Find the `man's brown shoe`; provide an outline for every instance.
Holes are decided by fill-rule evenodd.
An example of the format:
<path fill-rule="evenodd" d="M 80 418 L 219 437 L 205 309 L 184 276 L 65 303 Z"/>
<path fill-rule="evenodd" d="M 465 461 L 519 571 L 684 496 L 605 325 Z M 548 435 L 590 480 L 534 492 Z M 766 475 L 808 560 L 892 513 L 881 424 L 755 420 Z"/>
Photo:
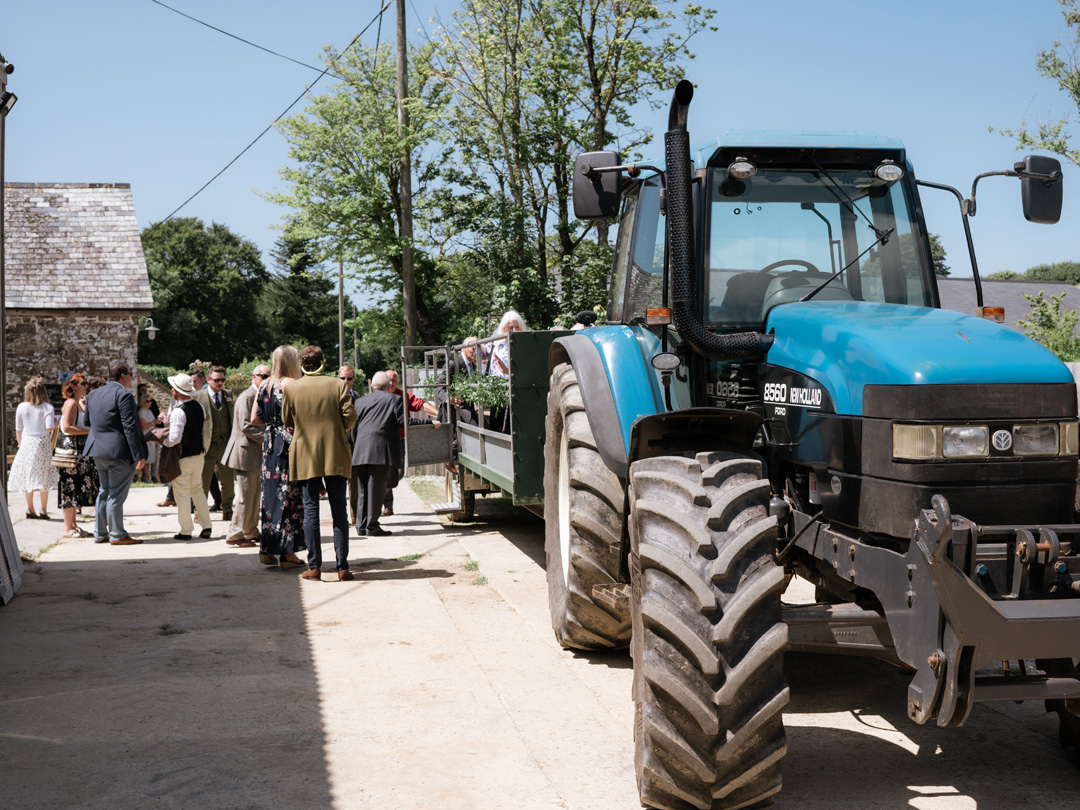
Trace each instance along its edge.
<path fill-rule="evenodd" d="M 338 569 L 339 581 L 350 581 L 354 580 L 354 576 L 352 572 L 346 569 Z"/>
<path fill-rule="evenodd" d="M 157 504 L 157 507 L 162 508 L 174 507 L 177 505 L 175 501 L 170 499 L 166 499 L 161 502 Z"/>
<path fill-rule="evenodd" d="M 133 538 L 130 536 L 124 536 L 117 539 L 113 539 L 109 541 L 111 545 L 131 545 L 142 544 L 144 540 L 137 538 Z"/>
<path fill-rule="evenodd" d="M 301 578 L 308 580 L 319 581 L 321 580 L 321 573 L 319 569 L 308 569 L 301 574 Z"/>
<path fill-rule="evenodd" d="M 233 510 L 225 510 L 222 514 L 222 520 L 227 521 L 231 521 L 233 517 Z"/>

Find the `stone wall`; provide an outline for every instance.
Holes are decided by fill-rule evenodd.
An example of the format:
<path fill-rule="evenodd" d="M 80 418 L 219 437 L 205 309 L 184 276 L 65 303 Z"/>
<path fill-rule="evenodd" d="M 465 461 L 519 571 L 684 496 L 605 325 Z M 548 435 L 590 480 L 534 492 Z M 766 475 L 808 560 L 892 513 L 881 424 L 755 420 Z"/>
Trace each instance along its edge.
<path fill-rule="evenodd" d="M 58 384 L 61 372 L 79 372 L 107 376 L 108 366 L 115 361 L 127 362 L 134 370 L 137 362 L 136 328 L 138 316 L 145 312 L 77 310 L 50 310 L 46 311 L 9 309 L 6 314 L 7 360 L 7 384 L 6 397 L 8 436 L 7 453 L 15 451 L 15 409 L 22 400 L 25 383 L 32 376 L 41 375 L 47 384 Z"/>

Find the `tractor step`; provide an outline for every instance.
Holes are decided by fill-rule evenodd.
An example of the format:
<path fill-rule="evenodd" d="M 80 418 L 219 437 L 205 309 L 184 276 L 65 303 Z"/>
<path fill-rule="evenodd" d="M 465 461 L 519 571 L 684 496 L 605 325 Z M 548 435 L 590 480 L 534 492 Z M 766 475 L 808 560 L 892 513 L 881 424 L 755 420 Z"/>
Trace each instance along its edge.
<path fill-rule="evenodd" d="M 430 505 L 434 513 L 438 515 L 442 515 L 460 512 L 462 509 L 461 504 L 457 502 L 450 502 L 446 503 L 434 503 Z"/>

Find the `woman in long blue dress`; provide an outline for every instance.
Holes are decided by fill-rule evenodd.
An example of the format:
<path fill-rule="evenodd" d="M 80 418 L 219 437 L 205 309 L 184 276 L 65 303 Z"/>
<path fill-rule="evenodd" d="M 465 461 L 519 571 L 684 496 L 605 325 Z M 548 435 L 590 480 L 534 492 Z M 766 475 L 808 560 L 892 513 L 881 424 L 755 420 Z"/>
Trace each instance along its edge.
<path fill-rule="evenodd" d="M 289 480 L 289 450 L 293 434 L 282 422 L 282 402 L 284 389 L 293 381 L 301 377 L 298 353 L 294 347 L 286 345 L 275 349 L 272 359 L 272 375 L 261 386 L 253 407 L 252 423 L 265 425 L 263 439 L 261 535 L 259 560 L 266 565 L 279 565 L 283 569 L 298 568 L 307 564 L 298 558 L 295 552 L 306 549 L 303 530 L 303 506 L 300 488 Z"/>

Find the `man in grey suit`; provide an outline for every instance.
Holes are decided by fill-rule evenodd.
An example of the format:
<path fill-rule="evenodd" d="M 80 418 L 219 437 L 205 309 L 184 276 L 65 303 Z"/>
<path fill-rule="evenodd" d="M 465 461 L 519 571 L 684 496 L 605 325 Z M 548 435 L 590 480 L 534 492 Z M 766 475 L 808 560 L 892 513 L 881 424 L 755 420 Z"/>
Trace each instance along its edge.
<path fill-rule="evenodd" d="M 257 365 L 253 371 L 250 386 L 235 400 L 231 433 L 222 458 L 222 463 L 235 472 L 236 495 L 231 522 L 227 534 L 226 544 L 238 547 L 255 547 L 260 539 L 259 524 L 261 505 L 261 481 L 263 428 L 252 423 L 252 410 L 260 386 L 270 375 L 270 369 L 265 365 Z"/>
<path fill-rule="evenodd" d="M 95 542 L 116 545 L 135 545 L 144 541 L 129 536 L 123 526 L 123 506 L 135 473 L 145 467 L 147 452 L 138 420 L 136 403 L 129 389 L 132 379 L 130 369 L 127 364 L 116 362 L 109 366 L 109 383 L 87 394 L 86 413 L 89 432 L 85 446 L 85 455 L 94 459 L 100 486 L 95 508 Z"/>
<path fill-rule="evenodd" d="M 404 401 L 402 397 L 388 392 L 391 385 L 390 375 L 380 370 L 372 378 L 370 393 L 355 402 L 357 419 L 353 434 L 352 464 L 354 473 L 358 478 L 358 500 L 356 510 L 356 528 L 359 536 L 385 536 L 392 533 L 378 525 L 387 483 L 392 470 L 398 466 L 400 453 L 400 432 L 404 424 Z M 409 422 L 420 424 L 422 420 L 415 419 Z M 432 420 L 431 425 L 438 427 L 440 423 Z"/>

